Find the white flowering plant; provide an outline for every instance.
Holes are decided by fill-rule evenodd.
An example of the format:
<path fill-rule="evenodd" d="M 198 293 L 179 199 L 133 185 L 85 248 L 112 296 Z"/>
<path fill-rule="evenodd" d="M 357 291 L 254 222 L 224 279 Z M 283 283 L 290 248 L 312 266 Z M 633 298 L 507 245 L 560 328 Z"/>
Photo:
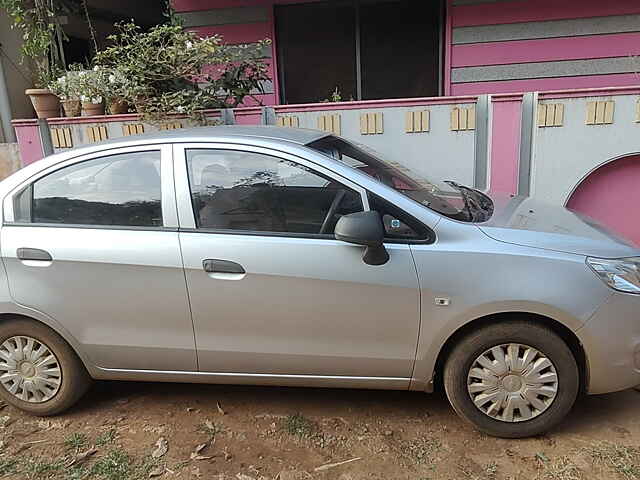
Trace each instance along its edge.
<path fill-rule="evenodd" d="M 118 98 L 132 105 L 149 121 L 160 120 L 173 113 L 180 113 L 199 121 L 203 109 L 236 107 L 247 98 L 262 92 L 262 84 L 269 79 L 268 67 L 263 57 L 264 48 L 271 44 L 268 40 L 245 46 L 226 46 L 220 36 L 201 38 L 193 32 L 185 31 L 182 26 L 173 24 L 159 25 L 145 31 L 133 23 L 118 23 L 116 27 L 116 33 L 108 38 L 112 45 L 96 53 L 95 62 L 107 74 L 103 81 L 101 95 L 110 98 Z"/>
<path fill-rule="evenodd" d="M 104 100 L 104 87 L 107 81 L 108 72 L 104 69 L 97 65 L 90 69 L 77 72 L 78 97 L 83 103 L 101 104 Z"/>
<path fill-rule="evenodd" d="M 82 93 L 82 89 L 79 79 L 79 74 L 83 69 L 81 64 L 73 64 L 69 66 L 69 70 L 63 73 L 49 83 L 47 87 L 51 92 L 58 96 L 60 100 L 79 100 Z"/>
<path fill-rule="evenodd" d="M 109 67 L 101 66 L 104 72 L 103 83 L 101 87 L 101 92 L 107 102 L 126 102 L 131 103 L 136 98 L 144 94 L 144 88 L 137 83 L 134 78 L 130 77 L 126 69 L 121 66 Z"/>

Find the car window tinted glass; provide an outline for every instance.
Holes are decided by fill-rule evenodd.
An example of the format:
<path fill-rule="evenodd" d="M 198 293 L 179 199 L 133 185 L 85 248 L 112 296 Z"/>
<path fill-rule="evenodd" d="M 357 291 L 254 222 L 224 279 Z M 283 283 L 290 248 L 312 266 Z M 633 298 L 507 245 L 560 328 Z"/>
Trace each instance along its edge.
<path fill-rule="evenodd" d="M 61 169 L 38 180 L 29 188 L 22 193 L 21 197 L 27 195 L 31 197 L 30 208 L 24 208 L 25 202 L 23 198 L 18 198 L 16 203 L 23 207 L 18 210 L 17 220 L 38 223 L 53 223 L 87 225 L 138 226 L 162 226 L 160 163 L 160 151 L 116 154 L 79 163 Z"/>
<path fill-rule="evenodd" d="M 300 234 L 332 234 L 337 220 L 343 215 L 363 210 L 360 194 L 299 164 L 271 156 L 248 152 L 205 149 L 189 149 L 187 153 L 187 163 L 194 214 L 198 228 L 271 232 L 284 232 Z"/>
<path fill-rule="evenodd" d="M 470 222 L 486 222 L 493 213 L 493 203 L 488 196 L 479 191 L 452 181 L 434 182 L 428 180 L 413 168 L 394 162 L 383 160 L 370 148 L 330 135 L 306 145 L 357 170 L 368 175 L 400 193 L 432 210 L 451 218 L 461 221 Z"/>

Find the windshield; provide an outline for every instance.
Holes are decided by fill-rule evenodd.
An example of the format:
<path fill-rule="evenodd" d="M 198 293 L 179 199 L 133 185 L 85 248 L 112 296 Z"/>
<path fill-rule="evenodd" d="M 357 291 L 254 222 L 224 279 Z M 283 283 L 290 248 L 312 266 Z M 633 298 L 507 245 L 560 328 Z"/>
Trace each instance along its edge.
<path fill-rule="evenodd" d="M 468 222 L 483 222 L 488 220 L 493 212 L 493 204 L 490 198 L 477 190 L 464 186 L 452 181 L 434 182 L 428 180 L 406 166 L 380 159 L 378 155 L 366 146 L 358 145 L 333 136 L 328 136 L 311 143 L 309 147 L 340 161 L 351 167 L 367 174 L 415 201 L 441 214 L 453 219 Z"/>

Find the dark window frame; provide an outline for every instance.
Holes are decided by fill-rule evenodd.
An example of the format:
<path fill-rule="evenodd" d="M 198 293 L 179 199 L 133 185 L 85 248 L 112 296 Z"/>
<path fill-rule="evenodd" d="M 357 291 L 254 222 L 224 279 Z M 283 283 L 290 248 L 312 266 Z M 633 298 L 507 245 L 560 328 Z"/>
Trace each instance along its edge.
<path fill-rule="evenodd" d="M 363 76 L 361 26 L 361 7 L 364 5 L 387 2 L 391 0 L 341 0 L 340 4 L 351 4 L 355 12 L 354 30 L 355 34 L 354 48 L 356 97 L 354 101 L 363 101 Z M 435 51 L 437 82 L 437 96 L 443 96 L 445 87 L 445 55 L 446 1 L 438 0 L 438 23 L 436 27 L 437 39 L 437 45 Z M 275 61 L 277 65 L 277 72 L 279 88 L 278 97 L 279 103 L 285 105 L 291 103 L 287 101 L 286 74 L 286 66 L 284 60 L 284 42 L 278 42 L 276 36 L 276 44 Z M 330 6 L 335 3 L 335 0 L 321 0 L 296 5 Z M 278 21 L 277 8 L 291 6 L 286 4 L 273 6 L 274 31 L 277 37 L 278 27 Z M 316 103 L 311 100 L 303 103 Z"/>

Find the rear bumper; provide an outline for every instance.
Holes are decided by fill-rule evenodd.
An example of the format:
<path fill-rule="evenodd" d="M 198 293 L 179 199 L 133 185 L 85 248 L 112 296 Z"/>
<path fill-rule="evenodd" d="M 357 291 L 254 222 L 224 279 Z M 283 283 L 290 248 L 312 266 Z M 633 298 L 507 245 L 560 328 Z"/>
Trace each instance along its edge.
<path fill-rule="evenodd" d="M 585 325 L 576 332 L 585 349 L 589 370 L 587 390 L 589 394 L 598 394 L 618 391 L 640 386 L 640 296 L 615 292 L 595 313 Z"/>

